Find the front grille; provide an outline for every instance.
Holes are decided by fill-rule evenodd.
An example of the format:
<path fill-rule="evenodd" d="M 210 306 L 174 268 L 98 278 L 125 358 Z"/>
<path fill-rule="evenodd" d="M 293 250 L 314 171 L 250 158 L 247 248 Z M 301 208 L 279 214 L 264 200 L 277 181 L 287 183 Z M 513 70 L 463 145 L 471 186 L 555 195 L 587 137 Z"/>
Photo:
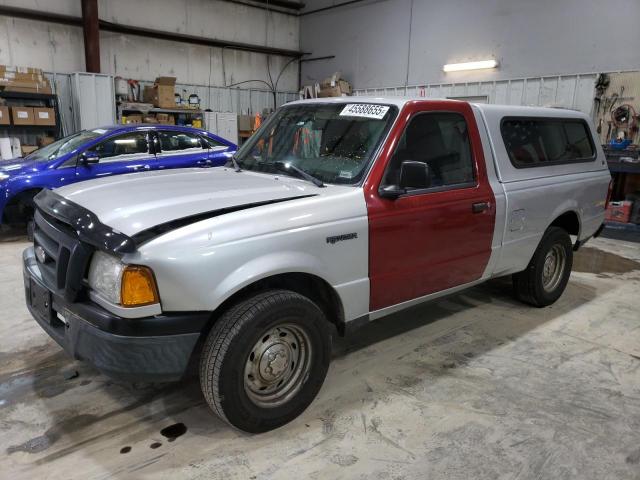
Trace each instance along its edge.
<path fill-rule="evenodd" d="M 39 266 L 43 281 L 50 290 L 65 297 L 67 301 L 76 301 L 83 288 L 83 281 L 93 248 L 79 240 L 76 234 L 70 226 L 51 216 L 37 210 L 34 219 L 34 245 Z"/>

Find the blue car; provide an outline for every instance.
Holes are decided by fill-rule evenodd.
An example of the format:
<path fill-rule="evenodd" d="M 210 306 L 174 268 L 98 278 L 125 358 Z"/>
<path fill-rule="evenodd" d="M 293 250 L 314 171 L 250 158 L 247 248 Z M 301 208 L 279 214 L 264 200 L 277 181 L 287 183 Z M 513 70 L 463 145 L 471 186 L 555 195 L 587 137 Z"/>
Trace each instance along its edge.
<path fill-rule="evenodd" d="M 106 176 L 165 169 L 193 167 L 210 167 L 224 165 L 237 148 L 234 144 L 206 131 L 188 127 L 160 125 L 139 125 L 113 126 L 78 132 L 37 150 L 23 158 L 0 161 L 0 224 L 22 223 L 31 219 L 33 198 L 41 189 L 54 189 L 68 184 Z"/>

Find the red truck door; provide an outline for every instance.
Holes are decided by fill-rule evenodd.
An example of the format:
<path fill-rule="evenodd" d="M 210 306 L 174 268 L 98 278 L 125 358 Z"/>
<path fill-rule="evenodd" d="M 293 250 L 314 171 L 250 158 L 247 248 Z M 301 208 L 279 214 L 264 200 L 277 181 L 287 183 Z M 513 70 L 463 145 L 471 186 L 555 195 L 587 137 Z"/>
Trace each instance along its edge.
<path fill-rule="evenodd" d="M 471 107 L 468 103 L 455 101 L 414 101 L 405 105 L 391 134 L 364 186 L 369 218 L 369 240 L 370 310 L 376 310 L 473 281 L 481 277 L 490 257 L 495 218 L 495 206 L 494 197 L 488 181 L 481 141 Z M 419 171 L 426 163 L 425 176 L 418 175 L 418 184 L 396 198 L 387 198 L 380 190 L 397 190 L 400 180 L 410 170 L 407 161 L 412 161 Z"/>

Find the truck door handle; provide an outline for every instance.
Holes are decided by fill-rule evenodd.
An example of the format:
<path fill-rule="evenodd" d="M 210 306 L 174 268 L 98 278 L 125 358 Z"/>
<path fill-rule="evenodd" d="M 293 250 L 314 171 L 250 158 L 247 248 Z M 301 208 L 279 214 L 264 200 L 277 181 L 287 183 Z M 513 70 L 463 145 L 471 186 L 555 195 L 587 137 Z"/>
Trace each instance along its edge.
<path fill-rule="evenodd" d="M 489 203 L 487 202 L 479 202 L 472 204 L 472 212 L 475 213 L 480 213 L 489 209 Z"/>

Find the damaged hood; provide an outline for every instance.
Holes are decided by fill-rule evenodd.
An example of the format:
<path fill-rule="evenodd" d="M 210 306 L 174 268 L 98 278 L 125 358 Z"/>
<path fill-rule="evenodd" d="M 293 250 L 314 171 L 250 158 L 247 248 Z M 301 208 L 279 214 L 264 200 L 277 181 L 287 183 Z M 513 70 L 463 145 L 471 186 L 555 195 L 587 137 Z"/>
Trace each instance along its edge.
<path fill-rule="evenodd" d="M 282 201 L 319 194 L 323 190 L 310 183 L 286 176 L 261 174 L 245 171 L 239 172 L 226 168 L 201 169 L 197 168 L 125 175 L 83 182 L 57 189 L 55 193 L 88 210 L 97 216 L 100 222 L 126 235 L 131 236 L 162 224 L 219 210 L 233 211 L 236 207 L 258 205 L 274 201 Z"/>

